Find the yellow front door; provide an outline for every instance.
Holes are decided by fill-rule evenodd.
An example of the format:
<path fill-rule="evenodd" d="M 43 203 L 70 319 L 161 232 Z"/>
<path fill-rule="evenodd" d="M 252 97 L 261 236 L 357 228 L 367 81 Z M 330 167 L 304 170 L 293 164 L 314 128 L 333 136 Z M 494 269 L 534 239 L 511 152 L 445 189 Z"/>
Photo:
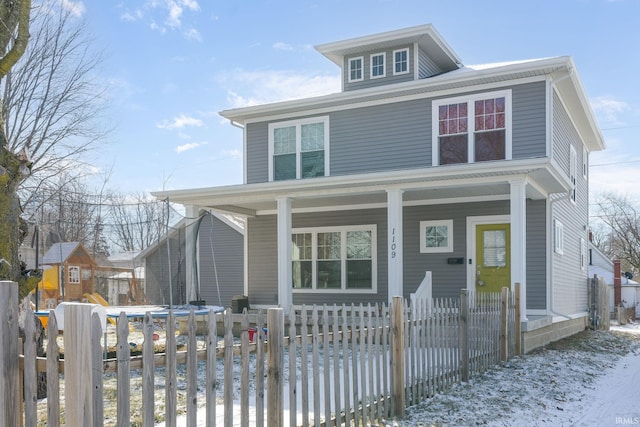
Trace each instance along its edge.
<path fill-rule="evenodd" d="M 476 226 L 476 272 L 475 277 L 476 291 L 487 292 L 500 292 L 502 287 L 510 287 L 510 224 L 483 224 Z"/>

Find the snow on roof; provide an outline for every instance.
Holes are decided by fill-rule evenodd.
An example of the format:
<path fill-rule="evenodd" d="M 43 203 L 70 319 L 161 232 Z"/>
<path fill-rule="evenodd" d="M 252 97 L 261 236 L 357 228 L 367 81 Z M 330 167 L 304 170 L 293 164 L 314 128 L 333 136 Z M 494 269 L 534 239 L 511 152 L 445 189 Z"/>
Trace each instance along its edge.
<path fill-rule="evenodd" d="M 589 277 L 593 277 L 595 274 L 598 278 L 602 277 L 606 284 L 613 285 L 613 272 L 601 267 L 593 265 L 589 265 Z M 635 286 L 640 285 L 640 283 L 633 280 L 627 279 L 624 275 L 621 279 L 621 284 L 628 286 Z"/>
<path fill-rule="evenodd" d="M 41 263 L 44 264 L 60 264 L 64 262 L 76 249 L 80 244 L 79 242 L 65 242 L 61 243 L 54 243 L 51 247 L 46 253 L 43 257 Z"/>

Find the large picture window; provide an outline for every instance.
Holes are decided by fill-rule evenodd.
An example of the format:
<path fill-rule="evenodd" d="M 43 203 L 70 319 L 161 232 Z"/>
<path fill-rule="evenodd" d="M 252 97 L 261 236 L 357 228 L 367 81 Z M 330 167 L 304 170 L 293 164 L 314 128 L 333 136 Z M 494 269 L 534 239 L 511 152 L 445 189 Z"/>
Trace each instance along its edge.
<path fill-rule="evenodd" d="M 271 160 L 269 174 L 272 181 L 282 180 L 310 178 L 328 175 L 328 148 L 329 142 L 328 129 L 329 117 L 320 117 L 298 121 L 273 123 L 269 125 L 269 147 Z"/>
<path fill-rule="evenodd" d="M 376 227 L 372 225 L 362 226 L 334 227 L 329 228 L 297 229 L 292 233 L 292 284 L 294 291 L 315 290 L 345 290 L 357 292 L 375 292 L 377 288 L 376 259 Z"/>
<path fill-rule="evenodd" d="M 480 162 L 484 161 L 510 159 L 511 155 L 511 91 L 501 91 L 470 96 L 433 101 L 433 107 L 432 118 L 434 126 L 433 155 L 433 165 L 440 165 Z"/>

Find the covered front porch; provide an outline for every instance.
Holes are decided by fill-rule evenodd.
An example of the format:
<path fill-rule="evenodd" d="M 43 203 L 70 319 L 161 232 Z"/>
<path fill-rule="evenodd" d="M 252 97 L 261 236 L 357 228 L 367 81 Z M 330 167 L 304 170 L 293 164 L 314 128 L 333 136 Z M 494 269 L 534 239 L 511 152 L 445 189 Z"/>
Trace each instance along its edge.
<path fill-rule="evenodd" d="M 510 269 L 508 276 L 509 284 L 520 283 L 522 288 L 521 307 L 523 315 L 544 313 L 547 308 L 544 301 L 535 306 L 528 303 L 528 295 L 534 295 L 527 287 L 527 235 L 531 233 L 526 206 L 533 204 L 543 219 L 537 226 L 544 237 L 537 247 L 542 259 L 546 258 L 548 226 L 548 215 L 545 208 L 550 194 L 567 192 L 570 186 L 568 177 L 546 158 L 435 167 L 389 172 L 273 182 L 163 192 L 153 194 L 187 206 L 194 212 L 199 206 L 248 217 L 245 245 L 245 291 L 253 305 L 277 305 L 286 309 L 306 301 L 316 303 L 324 298 L 328 304 L 354 294 L 360 300 L 368 299 L 390 301 L 393 296 L 409 296 L 419 285 L 420 279 L 414 280 L 411 272 L 416 269 L 428 270 L 429 265 L 415 265 L 417 261 L 426 264 L 438 258 L 438 263 L 450 262 L 457 273 L 457 285 L 475 290 L 476 259 L 468 245 L 468 218 L 495 218 L 509 224 L 508 256 Z M 294 288 L 292 232 L 302 226 L 309 228 L 328 221 L 329 216 L 333 226 L 373 223 L 376 231 L 375 284 L 369 292 L 357 292 L 348 289 L 299 291 Z M 419 254 L 415 246 L 419 240 L 414 231 L 420 222 L 427 213 L 437 214 L 455 217 L 453 228 L 460 231 L 454 239 L 455 251 L 448 255 Z M 550 283 L 544 270 L 536 285 L 540 294 L 548 295 Z M 434 277 L 434 288 L 448 286 L 438 277 Z M 378 219 L 364 220 L 365 215 L 376 212 Z"/>

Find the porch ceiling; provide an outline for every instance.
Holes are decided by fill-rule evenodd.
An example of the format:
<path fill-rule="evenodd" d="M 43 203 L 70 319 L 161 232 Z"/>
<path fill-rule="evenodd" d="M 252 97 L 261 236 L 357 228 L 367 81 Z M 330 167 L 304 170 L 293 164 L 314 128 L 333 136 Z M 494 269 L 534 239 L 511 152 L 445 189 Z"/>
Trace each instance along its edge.
<path fill-rule="evenodd" d="M 310 180 L 296 180 L 159 192 L 152 194 L 159 198 L 168 198 L 172 202 L 250 216 L 276 212 L 278 198 L 288 197 L 292 199 L 292 209 L 297 211 L 327 209 L 331 210 L 385 207 L 387 202 L 387 190 L 402 189 L 404 203 L 455 203 L 486 200 L 510 199 L 510 181 L 527 180 L 527 199 L 543 199 L 552 193 L 566 192 L 569 188 L 568 178 L 556 170 L 546 159 L 523 160 L 493 162 L 471 165 L 459 165 L 411 170 L 321 178 Z"/>

